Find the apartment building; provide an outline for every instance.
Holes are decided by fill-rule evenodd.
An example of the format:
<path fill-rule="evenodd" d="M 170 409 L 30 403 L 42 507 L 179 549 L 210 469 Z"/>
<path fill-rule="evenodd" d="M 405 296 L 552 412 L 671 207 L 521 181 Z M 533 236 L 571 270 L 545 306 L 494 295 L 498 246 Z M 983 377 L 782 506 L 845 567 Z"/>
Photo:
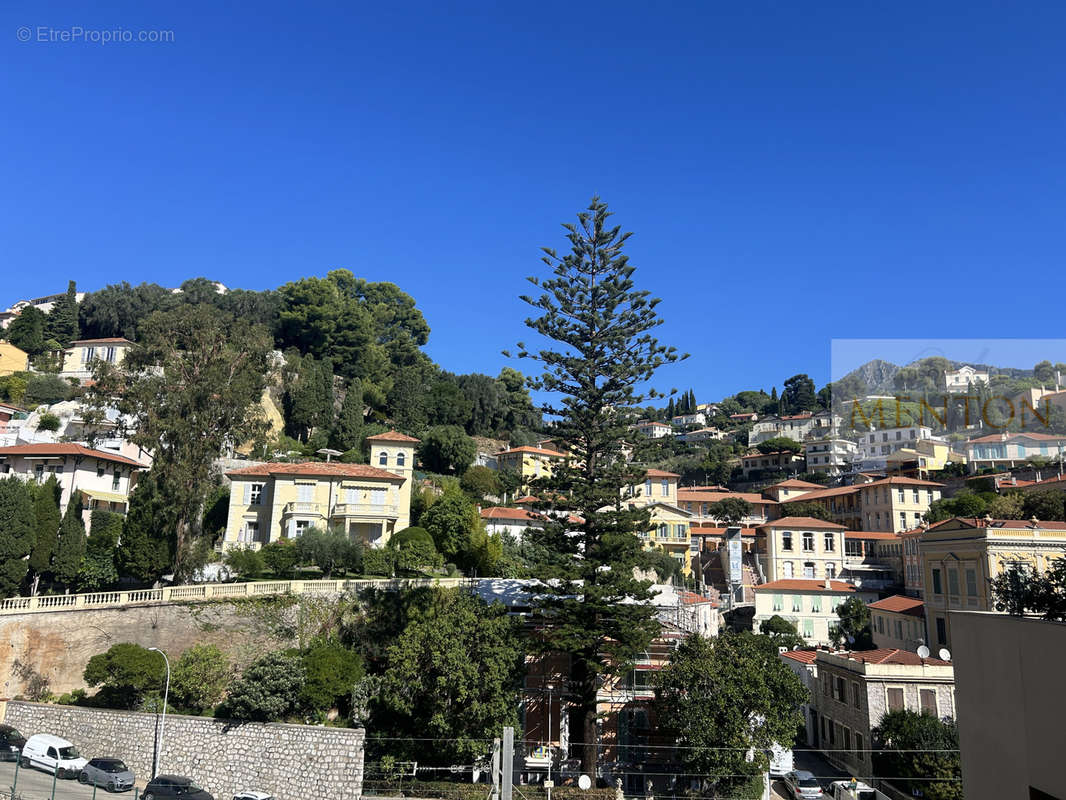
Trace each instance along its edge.
<path fill-rule="evenodd" d="M 859 447 L 856 443 L 848 439 L 833 437 L 827 437 L 805 442 L 805 455 L 808 471 L 836 475 L 848 471 L 853 462 L 858 460 Z"/>
<path fill-rule="evenodd" d="M 919 646 L 928 644 L 928 637 L 926 632 L 924 604 L 920 599 L 898 595 L 894 595 L 869 604 L 873 640 L 876 648 L 897 649 L 915 652 Z"/>
<path fill-rule="evenodd" d="M 310 527 L 340 528 L 351 538 L 373 547 L 384 547 L 391 535 L 408 527 L 416 439 L 396 432 L 367 437 L 373 465 L 349 464 L 339 462 L 263 463 L 232 470 L 226 473 L 231 482 L 230 504 L 223 548 L 249 547 L 257 549 L 263 544 L 285 538 L 297 538 Z"/>
<path fill-rule="evenodd" d="M 839 577 L 844 567 L 845 529 L 842 525 L 809 517 L 795 517 L 789 516 L 756 526 L 764 537 L 756 544 L 764 574 L 768 581 L 797 578 L 812 579 L 834 579 Z"/>
<path fill-rule="evenodd" d="M 875 591 L 882 591 L 890 587 L 902 586 L 902 563 L 900 555 L 897 551 L 900 547 L 898 535 L 890 532 L 878 531 L 847 531 L 844 536 L 845 558 L 841 578 L 857 586 Z"/>
<path fill-rule="evenodd" d="M 677 415 L 672 418 L 671 422 L 674 427 L 684 427 L 694 425 L 706 426 L 707 422 L 707 416 L 702 412 L 698 411 L 694 413 Z"/>
<path fill-rule="evenodd" d="M 924 526 L 899 533 L 903 556 L 903 579 L 904 591 L 907 596 L 921 599 L 924 595 L 923 567 L 921 562 L 920 547 L 920 539 L 925 530 Z"/>
<path fill-rule="evenodd" d="M 932 439 L 932 429 L 926 426 L 917 425 L 869 430 L 858 434 L 858 455 L 855 465 L 859 470 L 885 470 L 890 456 L 904 449 L 914 449 L 920 441 Z"/>
<path fill-rule="evenodd" d="M 830 641 L 830 627 L 839 621 L 836 609 L 851 597 L 856 596 L 866 602 L 876 599 L 876 593 L 864 592 L 847 583 L 835 580 L 783 579 L 754 586 L 755 606 L 753 625 L 756 631 L 762 622 L 774 616 L 780 616 L 795 625 L 798 632 L 812 645 L 828 645 Z"/>
<path fill-rule="evenodd" d="M 679 562 L 684 576 L 692 575 L 692 557 L 696 555 L 692 547 L 691 526 L 694 515 L 678 505 L 678 485 L 679 475 L 662 470 L 650 469 L 646 472 L 644 483 L 631 487 L 626 501 L 630 506 L 648 508 L 650 515 L 650 528 L 639 535 L 646 549 L 661 549 Z"/>
<path fill-rule="evenodd" d="M 819 438 L 827 434 L 832 428 L 832 416 L 827 410 L 817 412 L 805 412 L 793 415 L 777 416 L 764 416 L 754 424 L 749 434 L 749 445 L 753 446 L 773 438 L 784 437 L 800 442 L 813 437 Z"/>
<path fill-rule="evenodd" d="M 701 523 L 720 523 L 724 520 L 713 518 L 710 508 L 713 504 L 724 499 L 735 498 L 748 502 L 751 507 L 749 514 L 740 521 L 741 524 L 749 526 L 763 523 L 776 516 L 777 501 L 752 492 L 735 492 L 723 489 L 717 490 L 707 487 L 677 488 L 677 505 L 690 513 Z"/>
<path fill-rule="evenodd" d="M 824 485 L 797 479 L 787 479 L 762 489 L 763 494 L 779 503 L 789 499 L 793 499 L 810 492 L 824 489 Z"/>
<path fill-rule="evenodd" d="M 745 480 L 751 479 L 753 475 L 759 475 L 776 472 L 805 472 L 805 462 L 803 456 L 787 450 L 765 453 L 755 452 L 740 456 L 740 462 Z"/>
<path fill-rule="evenodd" d="M 940 499 L 942 484 L 910 477 L 892 477 L 858 484 L 814 491 L 786 500 L 782 504 L 782 513 L 788 514 L 787 504 L 797 502 L 816 502 L 828 511 L 833 521 L 843 525 L 852 530 L 900 532 L 917 526 L 933 501 Z"/>
<path fill-rule="evenodd" d="M 919 538 L 919 547 L 925 591 L 924 596 L 930 647 L 952 647 L 950 610 L 994 611 L 990 595 L 990 580 L 1012 566 L 1038 572 L 1046 570 L 1052 562 L 1066 556 L 1066 522 L 1044 522 L 1033 520 L 999 520 L 987 518 L 948 519 L 929 527 Z"/>
<path fill-rule="evenodd" d="M 1059 461 L 1066 453 L 1066 436 L 1054 434 L 1020 432 L 1016 433 L 1003 432 L 975 438 L 966 442 L 965 447 L 968 466 L 971 473 L 987 468 L 1000 469 L 1009 469 L 1022 464 L 1035 457 Z"/>
<path fill-rule="evenodd" d="M 541 478 L 550 478 L 554 471 L 555 467 L 565 462 L 568 457 L 565 453 L 547 447 L 531 446 L 521 446 L 502 451 L 496 454 L 497 469 L 502 470 L 509 470 L 517 473 L 522 478 L 522 490 L 528 490 L 531 481 Z"/>
<path fill-rule="evenodd" d="M 977 369 L 968 365 L 964 365 L 954 370 L 945 370 L 944 377 L 945 391 L 950 394 L 963 394 L 975 390 L 978 384 L 988 384 L 990 376 L 986 370 Z"/>
<path fill-rule="evenodd" d="M 912 651 L 900 649 L 878 649 L 867 651 L 816 652 L 816 663 L 819 688 L 812 698 L 816 720 L 817 746 L 830 762 L 857 775 L 871 775 L 871 748 L 872 734 L 888 711 L 905 709 L 932 715 L 942 719 L 955 717 L 954 670 L 950 662 L 932 658 L 922 658 Z"/>

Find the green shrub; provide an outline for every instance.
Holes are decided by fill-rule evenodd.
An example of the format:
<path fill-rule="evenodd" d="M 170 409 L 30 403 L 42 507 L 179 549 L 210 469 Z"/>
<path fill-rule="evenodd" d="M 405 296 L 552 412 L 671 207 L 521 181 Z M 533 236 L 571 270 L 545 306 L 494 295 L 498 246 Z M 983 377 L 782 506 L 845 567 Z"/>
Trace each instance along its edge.
<path fill-rule="evenodd" d="M 174 667 L 170 690 L 171 696 L 177 704 L 185 710 L 200 713 L 218 702 L 233 671 L 227 658 L 214 644 L 199 644 L 184 651 Z"/>
<path fill-rule="evenodd" d="M 298 559 L 298 553 L 293 540 L 283 539 L 263 545 L 259 551 L 268 570 L 277 578 L 292 578 Z"/>
<path fill-rule="evenodd" d="M 39 419 L 38 424 L 38 430 L 51 432 L 55 432 L 59 429 L 61 422 L 60 418 L 56 415 L 51 413 L 43 413 Z"/>
<path fill-rule="evenodd" d="M 259 551 L 248 548 L 236 548 L 225 552 L 224 563 L 242 579 L 249 580 L 259 577 L 266 569 L 266 563 Z"/>
<path fill-rule="evenodd" d="M 216 717 L 266 722 L 281 720 L 294 713 L 298 705 L 305 675 L 301 656 L 290 652 L 277 652 L 267 654 L 248 666 L 240 677 L 231 683 L 228 696 L 216 711 Z"/>
<path fill-rule="evenodd" d="M 303 664 L 306 677 L 301 693 L 301 700 L 305 708 L 315 711 L 323 712 L 349 704 L 353 687 L 364 676 L 363 658 L 357 653 L 346 648 L 338 642 L 329 640 L 318 640 L 307 649 L 303 656 Z"/>
<path fill-rule="evenodd" d="M 395 551 L 375 548 L 367 548 L 363 554 L 363 573 L 368 575 L 392 577 L 395 571 L 396 557 Z"/>

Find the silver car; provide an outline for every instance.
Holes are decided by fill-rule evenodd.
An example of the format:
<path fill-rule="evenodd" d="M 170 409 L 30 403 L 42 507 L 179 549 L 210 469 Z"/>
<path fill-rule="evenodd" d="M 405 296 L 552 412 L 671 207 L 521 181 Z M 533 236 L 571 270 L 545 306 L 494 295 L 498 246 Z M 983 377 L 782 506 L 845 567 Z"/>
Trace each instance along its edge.
<path fill-rule="evenodd" d="M 815 777 L 811 772 L 804 770 L 795 770 L 786 774 L 784 780 L 794 800 L 821 800 L 824 796 L 820 785 Z"/>
<path fill-rule="evenodd" d="M 92 758 L 78 775 L 79 782 L 104 788 L 110 792 L 120 792 L 129 790 L 133 787 L 135 778 L 134 774 L 121 760 L 114 758 Z"/>

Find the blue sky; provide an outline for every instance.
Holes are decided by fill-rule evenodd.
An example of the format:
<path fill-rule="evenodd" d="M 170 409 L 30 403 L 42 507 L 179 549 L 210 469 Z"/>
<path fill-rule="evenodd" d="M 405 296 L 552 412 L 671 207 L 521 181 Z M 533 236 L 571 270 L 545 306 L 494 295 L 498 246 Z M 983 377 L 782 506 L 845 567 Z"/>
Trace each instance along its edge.
<path fill-rule="evenodd" d="M 687 362 L 662 371 L 661 386 L 693 387 L 700 399 L 777 384 L 801 370 L 823 385 L 830 375 L 830 341 L 835 338 L 1054 337 L 1062 335 L 1066 114 L 1062 37 L 1066 6 L 1059 3 L 782 3 L 288 4 L 261 2 L 239 11 L 214 2 L 138 2 L 119 4 L 9 2 L 0 13 L 2 188 L 0 192 L 0 303 L 63 289 L 69 276 L 87 290 L 120 280 L 174 283 L 201 275 L 255 290 L 341 266 L 373 280 L 392 280 L 414 296 L 433 329 L 428 351 L 445 369 L 494 373 L 508 361 L 499 352 L 524 339 L 523 277 L 540 272 L 539 247 L 563 245 L 560 225 L 599 192 L 634 234 L 629 250 L 640 284 L 663 298 L 661 338 L 692 354 Z M 172 44 L 38 41 L 73 28 L 174 31 Z"/>

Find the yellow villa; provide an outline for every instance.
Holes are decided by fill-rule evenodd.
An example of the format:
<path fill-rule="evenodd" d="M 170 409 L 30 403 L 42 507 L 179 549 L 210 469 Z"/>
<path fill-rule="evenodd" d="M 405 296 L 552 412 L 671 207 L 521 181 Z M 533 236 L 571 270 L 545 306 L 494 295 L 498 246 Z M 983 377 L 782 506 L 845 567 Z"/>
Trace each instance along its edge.
<path fill-rule="evenodd" d="M 16 372 L 28 371 L 29 367 L 29 363 L 28 354 L 9 342 L 4 341 L 0 341 L 0 376 L 6 376 Z"/>
<path fill-rule="evenodd" d="M 556 465 L 566 460 L 568 456 L 560 451 L 540 446 L 521 446 L 502 451 L 496 454 L 498 469 L 513 471 L 520 475 L 523 489 L 528 489 L 530 480 L 551 477 Z"/>
<path fill-rule="evenodd" d="M 696 555 L 692 550 L 691 525 L 693 514 L 682 509 L 678 504 L 678 474 L 650 468 L 646 473 L 644 483 L 631 487 L 630 496 L 625 499 L 631 506 L 648 507 L 651 517 L 649 530 L 639 535 L 646 549 L 660 548 L 680 562 L 684 576 L 692 575 L 692 557 Z"/>
<path fill-rule="evenodd" d="M 408 527 L 416 439 L 396 432 L 391 432 L 367 438 L 371 451 L 371 465 L 351 464 L 337 462 L 267 463 L 236 469 L 226 473 L 232 482 L 229 511 L 223 549 L 242 547 L 258 548 L 263 544 L 287 538 L 297 538 L 310 527 L 338 528 L 371 547 L 383 547 L 393 534 Z"/>

